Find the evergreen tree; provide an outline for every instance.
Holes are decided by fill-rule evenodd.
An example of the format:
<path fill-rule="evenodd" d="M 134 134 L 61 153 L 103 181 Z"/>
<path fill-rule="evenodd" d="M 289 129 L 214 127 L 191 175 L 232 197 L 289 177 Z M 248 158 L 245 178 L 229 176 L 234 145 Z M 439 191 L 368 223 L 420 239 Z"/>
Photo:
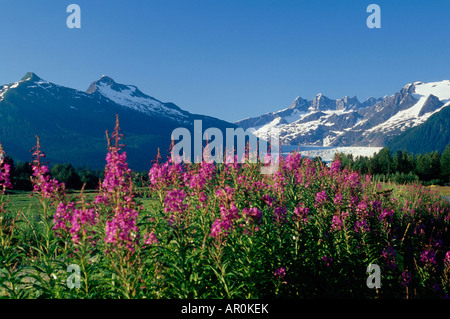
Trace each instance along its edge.
<path fill-rule="evenodd" d="M 82 185 L 80 178 L 71 164 L 55 164 L 52 168 L 50 172 L 53 178 L 57 178 L 56 179 L 61 182 L 64 182 L 67 188 L 80 189 Z"/>
<path fill-rule="evenodd" d="M 94 170 L 94 171 L 89 168 L 82 168 L 77 170 L 77 173 L 79 176 L 82 184 L 85 184 L 85 189 L 97 189 L 99 185 L 99 181 L 102 177 L 101 176 L 101 172 L 96 170 Z"/>
<path fill-rule="evenodd" d="M 386 148 L 381 149 L 377 156 L 379 165 L 380 173 L 389 174 L 392 172 L 393 161 L 392 158 L 391 153 L 389 149 L 385 147 Z"/>
<path fill-rule="evenodd" d="M 32 184 L 30 180 L 30 178 L 32 175 L 32 168 L 29 162 L 17 161 L 12 166 L 11 174 L 13 186 L 14 189 L 21 190 L 32 190 Z"/>
<path fill-rule="evenodd" d="M 441 155 L 440 164 L 441 175 L 445 183 L 446 182 L 450 182 L 450 144 L 448 144 Z"/>

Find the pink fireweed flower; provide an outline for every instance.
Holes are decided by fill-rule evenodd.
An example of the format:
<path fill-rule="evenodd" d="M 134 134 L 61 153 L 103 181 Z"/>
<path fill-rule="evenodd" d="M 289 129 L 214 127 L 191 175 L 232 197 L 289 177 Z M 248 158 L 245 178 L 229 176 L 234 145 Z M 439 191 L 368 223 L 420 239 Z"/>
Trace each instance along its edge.
<path fill-rule="evenodd" d="M 420 259 L 423 265 L 426 269 L 433 269 L 436 265 L 437 263 L 435 257 L 435 252 L 430 248 L 432 247 L 424 248 L 420 256 Z"/>
<path fill-rule="evenodd" d="M 371 201 L 371 204 L 374 212 L 381 212 L 382 208 L 382 202 L 378 200 L 373 200 L 375 201 Z"/>
<path fill-rule="evenodd" d="M 183 172 L 183 165 L 179 163 L 173 163 L 171 158 L 169 160 L 163 163 L 154 163 L 150 170 L 148 175 L 151 189 L 157 189 L 161 190 L 167 188 L 171 183 L 175 184 L 180 181 L 179 177 Z M 188 178 L 188 180 L 191 176 L 185 174 L 185 179 Z"/>
<path fill-rule="evenodd" d="M 114 217 L 106 222 L 106 233 L 104 241 L 108 244 L 109 243 L 119 247 L 125 247 L 132 251 L 133 251 L 139 237 L 139 231 L 137 223 L 138 212 L 134 209 L 126 207 L 119 207 L 116 208 Z"/>
<path fill-rule="evenodd" d="M 294 153 L 289 153 L 286 157 L 284 165 L 285 170 L 289 172 L 293 171 L 300 168 L 302 163 L 302 158 L 301 154 L 297 152 L 292 152 Z"/>
<path fill-rule="evenodd" d="M 226 206 L 225 206 L 221 204 L 220 207 L 220 214 L 221 212 L 222 219 L 226 220 L 230 220 L 230 221 L 238 219 L 240 216 L 238 208 L 236 207 L 234 202 L 231 202 L 228 209 Z"/>
<path fill-rule="evenodd" d="M 49 174 L 49 170 L 47 166 L 43 165 L 39 166 L 34 164 L 32 167 L 33 175 L 32 173 L 33 190 L 35 193 L 39 193 L 45 198 L 49 198 L 54 197 L 55 193 L 58 193 L 63 187 L 61 183 L 55 179 L 52 179 Z"/>
<path fill-rule="evenodd" d="M 389 246 L 383 250 L 381 254 L 381 257 L 385 260 L 386 264 L 389 269 L 393 269 L 397 268 L 396 257 L 396 253 L 393 247 Z"/>
<path fill-rule="evenodd" d="M 131 184 L 129 178 L 130 178 L 131 170 L 128 168 L 126 152 L 120 153 L 117 150 L 113 149 L 107 153 L 106 160 L 107 162 L 105 170 L 105 176 L 103 181 L 101 185 L 104 190 L 108 193 L 113 193 L 117 191 L 124 192 L 130 192 Z"/>
<path fill-rule="evenodd" d="M 341 162 L 340 160 L 336 160 L 332 162 L 330 170 L 331 175 L 335 175 L 339 173 L 341 168 Z"/>
<path fill-rule="evenodd" d="M 185 198 L 186 198 L 186 195 L 183 189 L 176 189 L 172 190 L 169 190 L 164 201 L 165 205 L 164 211 L 167 213 L 170 212 L 179 213 L 183 213 L 187 207 L 187 205 L 183 203 Z"/>
<path fill-rule="evenodd" d="M 221 217 L 215 220 L 211 228 L 210 237 L 218 238 L 220 234 L 227 236 L 234 226 L 234 222 L 240 218 L 240 214 L 238 209 L 232 201 L 228 208 L 222 204 L 220 204 L 220 213 Z"/>
<path fill-rule="evenodd" d="M 337 215 L 333 215 L 332 219 L 331 230 L 332 232 L 341 230 L 343 228 L 344 224 L 343 218 L 341 216 Z"/>
<path fill-rule="evenodd" d="M 273 185 L 273 189 L 275 193 L 282 194 L 284 191 L 284 187 L 286 183 L 286 178 L 282 171 L 280 169 L 273 174 L 273 179 L 274 183 Z"/>
<path fill-rule="evenodd" d="M 358 205 L 357 204 L 359 203 L 359 198 L 360 197 L 351 195 L 350 197 L 350 201 L 348 206 L 350 207 L 354 207 Z"/>
<path fill-rule="evenodd" d="M 328 198 L 326 191 L 321 191 L 316 194 L 315 201 L 315 206 L 318 207 L 324 204 Z"/>
<path fill-rule="evenodd" d="M 392 219 L 394 212 L 393 210 L 386 209 L 385 208 L 379 216 L 380 223 L 381 222 L 392 222 Z"/>
<path fill-rule="evenodd" d="M 192 174 L 194 175 L 190 176 L 189 183 L 189 188 L 194 189 L 202 189 L 204 185 L 205 185 L 207 181 L 205 177 L 198 173 L 196 174 Z"/>
<path fill-rule="evenodd" d="M 170 225 L 173 225 L 175 223 L 180 223 L 183 216 L 184 211 L 187 209 L 188 205 L 183 203 L 187 195 L 185 194 L 184 190 L 180 189 L 175 189 L 173 190 L 169 190 L 164 201 L 165 206 L 164 211 L 171 214 L 168 219 Z"/>
<path fill-rule="evenodd" d="M 365 233 L 369 231 L 370 231 L 369 225 L 368 225 L 366 220 L 364 219 L 360 220 L 358 220 L 355 222 L 354 229 L 356 233 Z"/>
<path fill-rule="evenodd" d="M 367 213 L 368 207 L 367 203 L 364 201 L 362 201 L 357 205 L 356 212 L 360 217 L 365 217 Z"/>
<path fill-rule="evenodd" d="M 341 206 L 343 203 L 343 195 L 340 193 L 336 193 L 333 201 L 335 205 Z"/>
<path fill-rule="evenodd" d="M 408 287 L 412 280 L 411 272 L 410 274 L 406 268 L 405 271 L 401 273 L 402 279 L 402 283 L 401 283 L 403 287 Z"/>
<path fill-rule="evenodd" d="M 361 185 L 360 177 L 358 173 L 356 172 L 351 172 L 347 177 L 347 181 L 348 185 L 352 188 L 356 188 Z"/>
<path fill-rule="evenodd" d="M 86 226 L 95 226 L 98 221 L 98 216 L 96 211 L 92 208 L 87 208 L 77 209 L 74 203 L 71 202 L 67 203 L 60 202 L 54 215 L 54 224 L 53 229 L 57 235 L 62 236 L 63 233 L 70 233 L 72 237 L 72 241 L 76 244 L 78 244 L 80 240 L 80 237 L 86 236 Z"/>
<path fill-rule="evenodd" d="M 207 195 L 202 191 L 199 195 L 199 202 L 201 203 L 205 203 L 208 199 Z"/>
<path fill-rule="evenodd" d="M 275 207 L 274 212 L 274 219 L 277 224 L 280 224 L 285 222 L 286 220 L 287 212 L 287 208 L 284 206 L 280 206 L 282 207 Z"/>
<path fill-rule="evenodd" d="M 333 261 L 333 258 L 329 257 L 325 255 L 322 259 L 323 262 L 328 268 Z"/>
<path fill-rule="evenodd" d="M 150 232 L 152 233 L 146 234 L 144 236 L 144 245 L 152 245 L 160 243 L 156 236 L 154 232 Z"/>
<path fill-rule="evenodd" d="M 118 204 L 123 201 L 131 202 L 132 198 L 131 193 L 132 193 L 131 170 L 128 166 L 126 152 L 119 153 L 121 149 L 124 145 L 119 144 L 119 141 L 124 137 L 120 132 L 118 115 L 116 118 L 116 125 L 112 136 L 114 139 L 114 144 L 112 144 L 107 130 L 106 135 L 108 142 L 108 152 L 106 156 L 106 163 L 104 171 L 104 178 L 101 184 L 100 191 L 100 197 L 96 200 L 100 202 L 111 202 Z"/>
<path fill-rule="evenodd" d="M 262 217 L 262 213 L 259 209 L 255 207 L 250 207 L 252 208 L 244 208 L 243 211 L 243 215 L 247 217 L 252 219 L 254 221 L 260 221 Z"/>
<path fill-rule="evenodd" d="M 10 179 L 10 172 L 11 166 L 6 161 L 6 153 L 3 149 L 1 142 L 0 143 L 0 192 L 4 192 L 6 188 L 11 188 L 12 186 Z"/>
<path fill-rule="evenodd" d="M 105 226 L 105 243 L 113 246 L 113 248 L 125 248 L 133 252 L 139 240 L 139 230 L 137 224 L 139 212 L 142 208 L 134 201 L 132 191 L 131 172 L 126 161 L 126 152 L 120 153 L 122 147 L 119 143 L 123 136 L 120 132 L 118 115 L 116 118 L 116 125 L 111 137 L 114 138 L 114 144 L 112 144 L 107 130 L 106 135 L 108 142 L 108 153 L 106 157 L 105 176 L 100 188 L 100 193 L 95 199 L 95 204 L 102 208 L 107 208 Z"/>
<path fill-rule="evenodd" d="M 450 251 L 447 251 L 447 252 L 444 259 L 444 264 L 446 264 L 449 268 L 450 266 Z"/>
<path fill-rule="evenodd" d="M 11 188 L 12 186 L 10 178 L 10 165 L 8 164 L 1 164 L 0 167 L 0 190 L 1 192 L 1 188 Z"/>
<path fill-rule="evenodd" d="M 217 189 L 215 194 L 220 201 L 228 202 L 227 201 L 231 202 L 234 199 L 235 195 L 235 189 L 228 186 L 223 187 L 225 188 L 221 188 Z"/>
<path fill-rule="evenodd" d="M 222 222 L 220 218 L 219 218 L 214 221 L 212 226 L 211 229 L 210 236 L 214 238 L 218 238 L 222 231 L 222 226 L 221 224 Z"/>
<path fill-rule="evenodd" d="M 304 205 L 303 203 L 299 203 L 295 209 L 294 208 L 294 212 L 293 217 L 294 221 L 297 221 L 304 226 L 306 226 L 308 222 L 308 220 L 309 208 Z"/>
<path fill-rule="evenodd" d="M 267 206 L 271 207 L 273 206 L 274 198 L 268 195 L 269 194 L 264 194 L 261 198 L 261 199 Z"/>
<path fill-rule="evenodd" d="M 273 275 L 279 279 L 283 279 L 285 277 L 286 273 L 286 269 L 283 267 L 279 267 L 281 268 L 276 269 L 274 273 L 275 274 Z"/>
<path fill-rule="evenodd" d="M 37 136 L 37 144 L 34 148 L 33 156 L 36 156 L 33 160 L 32 167 L 33 174 L 30 178 L 33 185 L 33 192 L 40 194 L 44 198 L 48 198 L 57 199 L 64 195 L 64 191 L 65 187 L 64 184 L 55 179 L 50 176 L 48 167 L 46 165 L 42 165 L 40 159 L 41 157 L 45 157 L 45 154 L 40 150 L 40 146 L 39 137 Z"/>

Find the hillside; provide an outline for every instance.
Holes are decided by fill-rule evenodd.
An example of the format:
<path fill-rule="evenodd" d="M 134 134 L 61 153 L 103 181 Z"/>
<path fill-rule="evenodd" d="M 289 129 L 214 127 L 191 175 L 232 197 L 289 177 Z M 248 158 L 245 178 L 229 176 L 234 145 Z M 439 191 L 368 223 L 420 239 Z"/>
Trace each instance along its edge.
<path fill-rule="evenodd" d="M 125 136 L 126 151 L 131 169 L 148 170 L 160 147 L 162 156 L 167 156 L 171 141 L 171 134 L 174 129 L 180 127 L 192 129 L 194 120 L 198 119 L 203 121 L 203 128 L 212 127 L 223 129 L 236 126 L 230 123 L 208 116 L 192 114 L 171 103 L 165 103 L 143 93 L 136 86 L 119 84 L 105 75 L 91 84 L 86 92 L 80 91 L 55 84 L 42 79 L 34 73 L 28 73 L 19 81 L 0 87 L 0 140 L 9 156 L 16 160 L 31 161 L 31 151 L 36 142 L 35 134 L 40 137 L 42 147 L 47 156 L 47 160 L 54 163 L 71 163 L 76 166 L 89 166 L 93 168 L 104 168 L 107 143 L 105 133 L 107 129 L 111 132 L 114 127 L 116 114 L 120 116 L 120 126 Z"/>
<path fill-rule="evenodd" d="M 392 151 L 401 150 L 406 150 L 417 154 L 420 153 L 426 153 L 436 151 L 441 153 L 450 142 L 450 105 L 445 107 L 439 112 L 433 115 L 424 123 L 416 127 L 411 128 L 400 135 L 392 139 L 387 145 Z"/>

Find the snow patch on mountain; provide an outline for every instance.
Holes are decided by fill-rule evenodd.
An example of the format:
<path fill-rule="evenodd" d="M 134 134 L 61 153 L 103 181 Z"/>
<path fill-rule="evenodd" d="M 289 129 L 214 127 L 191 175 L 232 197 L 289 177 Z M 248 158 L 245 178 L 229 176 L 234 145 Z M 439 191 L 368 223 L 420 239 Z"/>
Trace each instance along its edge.
<path fill-rule="evenodd" d="M 427 83 L 417 82 L 414 83 L 415 87 L 415 92 L 413 96 L 421 97 L 426 96 L 433 95 L 439 98 L 443 102 L 445 103 L 450 101 L 450 80 L 446 80 L 438 82 L 431 82 Z"/>
<path fill-rule="evenodd" d="M 108 82 L 99 80 L 95 83 L 100 94 L 119 105 L 150 115 L 157 115 L 177 119 L 181 122 L 185 122 L 188 118 L 184 113 L 174 108 L 166 107 L 163 103 L 144 94 L 138 90 L 136 86 L 130 85 L 121 85 L 120 89 L 113 89 Z M 101 77 L 105 79 L 105 76 Z"/>
<path fill-rule="evenodd" d="M 399 112 L 386 121 L 367 130 L 365 134 L 369 132 L 388 132 L 396 130 L 404 131 L 409 128 L 414 127 L 425 122 L 431 115 L 440 111 L 444 107 L 450 104 L 450 81 L 447 80 L 439 82 L 433 82 L 427 83 L 417 82 L 409 85 L 414 85 L 414 93 L 411 95 L 419 101 L 408 109 L 399 111 Z M 431 112 L 421 112 L 424 106 L 430 96 L 436 96 L 444 105 Z"/>

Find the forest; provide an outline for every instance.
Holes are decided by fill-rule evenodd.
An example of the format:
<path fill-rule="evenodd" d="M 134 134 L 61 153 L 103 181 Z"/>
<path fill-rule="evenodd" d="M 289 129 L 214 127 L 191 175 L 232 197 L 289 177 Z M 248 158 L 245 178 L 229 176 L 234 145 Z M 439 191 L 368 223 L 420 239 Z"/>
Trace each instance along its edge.
<path fill-rule="evenodd" d="M 450 181 L 450 144 L 448 144 L 442 153 L 436 151 L 420 154 L 415 154 L 406 150 L 393 152 L 389 148 L 385 147 L 371 157 L 363 156 L 354 158 L 351 154 L 336 154 L 335 158 L 340 158 L 342 168 L 346 167 L 364 174 L 371 174 L 374 179 L 390 181 L 399 184 L 419 182 L 426 186 L 431 185 L 447 185 Z"/>

